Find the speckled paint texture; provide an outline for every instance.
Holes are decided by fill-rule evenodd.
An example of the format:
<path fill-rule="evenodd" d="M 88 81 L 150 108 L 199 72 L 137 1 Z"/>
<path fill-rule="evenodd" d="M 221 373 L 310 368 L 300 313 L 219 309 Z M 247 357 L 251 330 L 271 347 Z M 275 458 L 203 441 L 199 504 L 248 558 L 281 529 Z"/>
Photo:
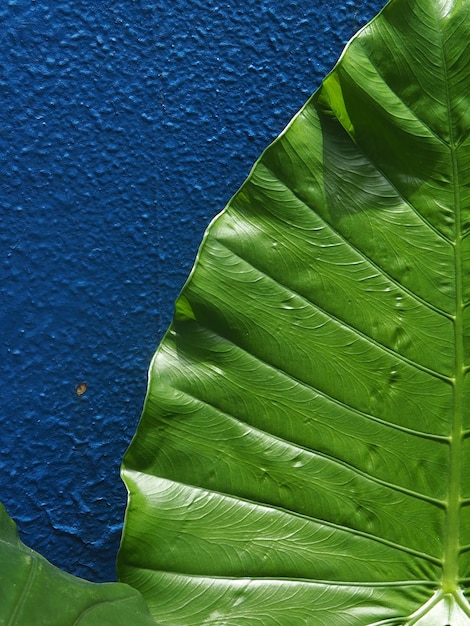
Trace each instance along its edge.
<path fill-rule="evenodd" d="M 385 4 L 384 0 L 299 1 L 283 0 L 229 1 L 203 0 L 74 0 L 5 0 L 0 6 L 0 152 L 1 158 L 0 373 L 0 498 L 18 524 L 23 540 L 65 571 L 97 581 L 115 579 L 114 566 L 127 496 L 118 476 L 121 458 L 137 425 L 146 389 L 146 374 L 150 359 L 169 322 L 175 299 L 191 267 L 206 225 L 238 189 L 259 154 L 281 131 L 335 63 L 346 41 Z"/>

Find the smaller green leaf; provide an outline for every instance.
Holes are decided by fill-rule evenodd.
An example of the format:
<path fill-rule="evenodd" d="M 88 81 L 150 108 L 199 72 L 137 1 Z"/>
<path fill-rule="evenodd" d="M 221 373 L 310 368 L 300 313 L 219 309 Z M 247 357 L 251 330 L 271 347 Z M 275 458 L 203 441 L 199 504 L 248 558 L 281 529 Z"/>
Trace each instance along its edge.
<path fill-rule="evenodd" d="M 138 592 L 125 584 L 119 583 L 96 584 L 77 578 L 58 569 L 37 553 L 25 546 L 19 539 L 16 527 L 0 502 L 0 626 L 155 626 L 156 622 L 151 618 L 144 600 Z"/>

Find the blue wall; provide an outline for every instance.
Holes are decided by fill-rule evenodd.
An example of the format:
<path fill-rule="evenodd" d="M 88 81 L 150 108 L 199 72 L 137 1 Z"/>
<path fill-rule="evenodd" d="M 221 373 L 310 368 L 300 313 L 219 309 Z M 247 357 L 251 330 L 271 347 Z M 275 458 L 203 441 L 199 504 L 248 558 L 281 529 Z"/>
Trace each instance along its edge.
<path fill-rule="evenodd" d="M 0 9 L 0 153 L 1 157 L 0 382 L 0 441 L 1 499 L 18 524 L 23 540 L 61 568 L 94 581 L 112 580 L 126 497 L 119 475 L 120 460 L 137 424 L 146 389 L 146 373 L 150 358 L 169 323 L 174 300 L 189 271 L 206 225 L 239 187 L 262 150 L 276 137 L 334 64 L 347 40 L 385 4 L 385 0 L 224 0 L 73 0 L 5 0 Z M 75 391 L 81 382 L 88 386 L 83 396 Z"/>

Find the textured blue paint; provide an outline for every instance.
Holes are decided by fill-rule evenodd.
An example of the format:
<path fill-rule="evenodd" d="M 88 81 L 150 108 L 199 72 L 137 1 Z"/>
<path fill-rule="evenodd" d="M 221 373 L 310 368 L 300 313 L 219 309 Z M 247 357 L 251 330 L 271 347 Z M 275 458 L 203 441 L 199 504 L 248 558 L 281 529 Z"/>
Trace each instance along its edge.
<path fill-rule="evenodd" d="M 95 580 L 112 580 L 126 495 L 118 477 L 120 460 L 136 426 L 145 393 L 146 373 L 150 357 L 170 320 L 173 302 L 188 273 L 206 225 L 242 183 L 256 157 L 281 130 L 332 67 L 348 38 L 383 6 L 385 0 L 311 0 L 308 4 L 290 0 L 223 1 L 207 0 L 74 0 L 9 0 L 0 5 L 0 62 L 1 246 L 0 317 L 1 329 L 0 468 L 2 477 L 0 497 L 19 524 L 22 539 L 64 570 Z M 75 390 L 84 381 L 88 390 L 80 397 Z"/>

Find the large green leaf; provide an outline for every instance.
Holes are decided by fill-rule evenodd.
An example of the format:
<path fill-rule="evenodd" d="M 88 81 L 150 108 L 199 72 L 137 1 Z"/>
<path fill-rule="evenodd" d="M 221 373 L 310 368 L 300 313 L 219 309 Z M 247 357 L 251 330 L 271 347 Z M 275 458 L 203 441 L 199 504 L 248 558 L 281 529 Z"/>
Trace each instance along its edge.
<path fill-rule="evenodd" d="M 167 625 L 379 625 L 460 626 L 470 623 L 470 411 L 469 407 L 470 189 L 470 0 L 394 0 L 351 42 L 334 70 L 277 141 L 264 153 L 240 191 L 209 228 L 193 272 L 177 302 L 174 321 L 151 365 L 149 389 L 141 424 L 124 460 L 123 475 L 131 495 L 120 557 L 120 576 L 142 591 L 154 613 Z"/>
<path fill-rule="evenodd" d="M 2 504 L 0 504 L 0 626 L 156 626 L 156 622 L 151 617 L 143 599 L 137 591 L 119 583 L 96 584 L 74 577 L 59 570 L 34 551 L 28 548 L 19 540 L 15 524 L 8 516 Z"/>

